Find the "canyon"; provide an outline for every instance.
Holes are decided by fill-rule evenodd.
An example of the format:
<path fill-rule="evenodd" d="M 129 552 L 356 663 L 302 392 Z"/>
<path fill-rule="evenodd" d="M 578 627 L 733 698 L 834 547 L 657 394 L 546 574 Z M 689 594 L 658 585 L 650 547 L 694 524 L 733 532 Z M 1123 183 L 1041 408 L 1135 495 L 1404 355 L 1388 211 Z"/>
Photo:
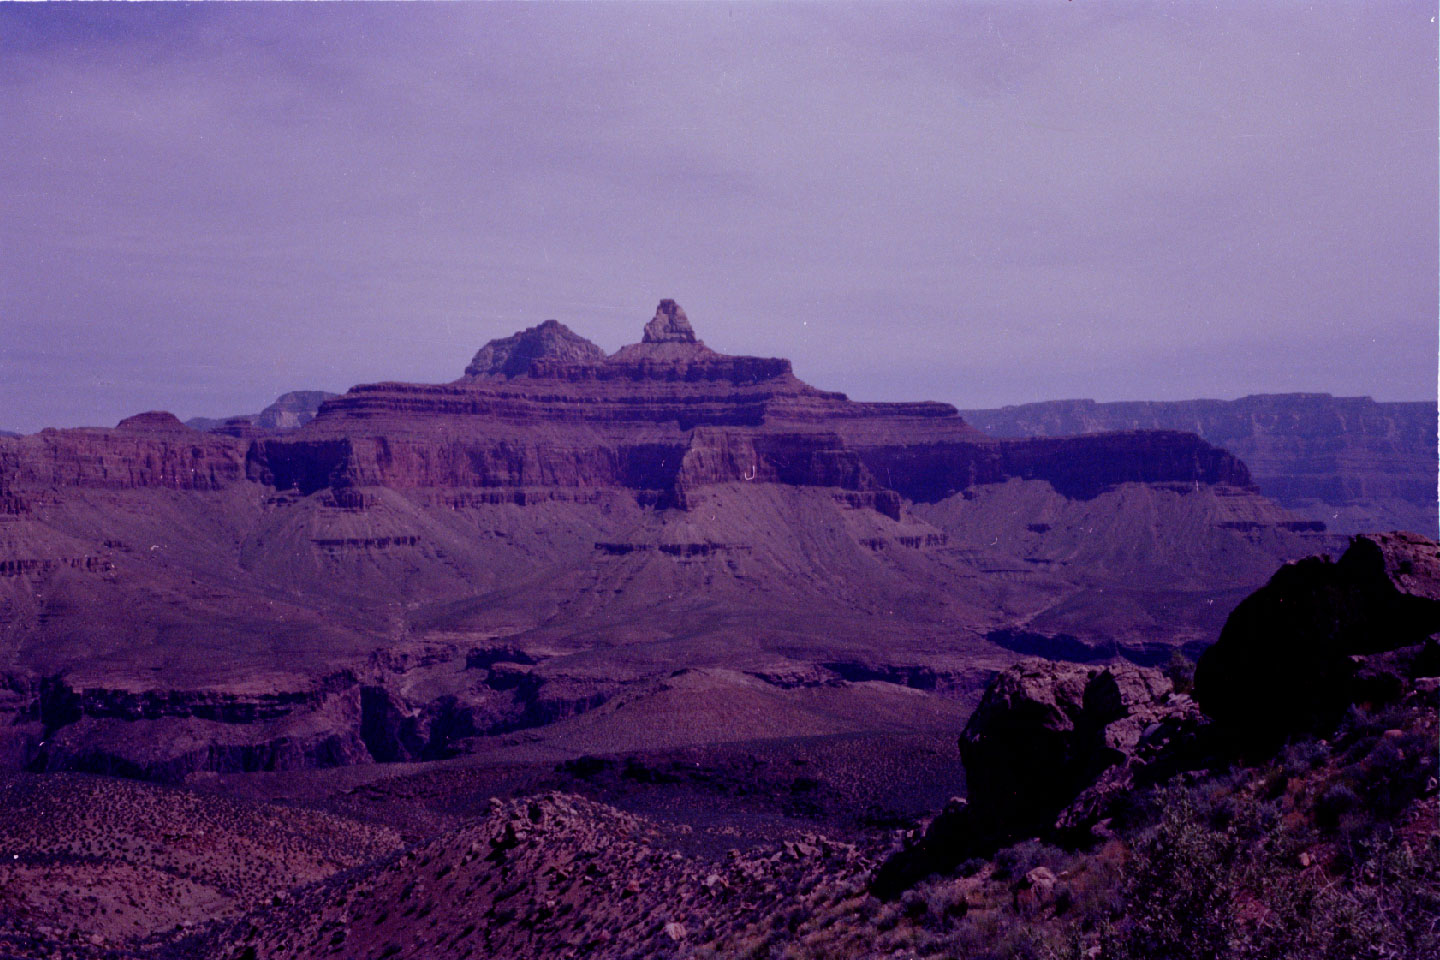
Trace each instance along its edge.
<path fill-rule="evenodd" d="M 841 735 L 948 728 L 975 703 L 988 677 L 1024 654 L 1161 663 L 1179 649 L 1194 655 L 1216 636 L 1226 613 L 1282 561 L 1338 545 L 1321 522 L 1289 512 L 1260 493 L 1242 459 L 1188 432 L 1143 429 L 1070 437 L 992 438 L 943 402 L 864 403 L 805 384 L 784 359 L 722 355 L 703 344 L 678 304 L 663 300 L 638 341 L 610 355 L 554 320 L 489 342 L 450 384 L 362 384 L 339 396 L 287 395 L 282 412 L 193 429 L 166 412 L 141 413 L 111 428 L 50 429 L 0 443 L 0 760 L 9 769 L 91 771 L 173 782 L 200 775 L 479 757 L 573 756 L 798 734 Z"/>

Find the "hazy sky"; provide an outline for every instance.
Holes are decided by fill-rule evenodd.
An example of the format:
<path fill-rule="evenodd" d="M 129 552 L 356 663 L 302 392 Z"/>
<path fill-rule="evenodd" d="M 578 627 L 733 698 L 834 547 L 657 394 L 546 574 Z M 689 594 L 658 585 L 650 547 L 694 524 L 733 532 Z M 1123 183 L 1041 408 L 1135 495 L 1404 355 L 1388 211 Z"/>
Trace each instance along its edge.
<path fill-rule="evenodd" d="M 708 344 L 725 352 L 789 356 L 803 379 L 863 399 L 939 399 L 971 407 L 1054 398 L 1166 399 L 1308 389 L 1400 400 L 1433 397 L 1437 352 L 1437 32 L 1435 3 L 1046 3 L 939 5 L 437 5 L 0 6 L 0 428 L 111 423 L 140 409 L 167 408 L 183 417 L 256 411 L 281 391 L 385 380 L 450 381 L 484 341 L 553 316 L 610 350 L 637 339 L 658 298 L 676 297 Z"/>

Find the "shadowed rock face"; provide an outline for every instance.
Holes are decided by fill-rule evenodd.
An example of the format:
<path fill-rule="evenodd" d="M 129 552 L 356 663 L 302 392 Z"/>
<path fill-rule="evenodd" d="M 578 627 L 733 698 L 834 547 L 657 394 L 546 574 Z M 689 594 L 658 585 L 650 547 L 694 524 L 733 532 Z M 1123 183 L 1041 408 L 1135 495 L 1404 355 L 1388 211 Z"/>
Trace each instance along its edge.
<path fill-rule="evenodd" d="M 1314 556 L 1285 566 L 1262 588 L 1239 605 L 1229 617 L 1217 643 L 1202 656 L 1196 670 L 1196 696 L 1204 710 L 1232 735 L 1265 743 L 1303 731 L 1323 731 L 1336 723 L 1349 703 L 1379 695 L 1367 687 L 1358 657 L 1424 644 L 1440 630 L 1440 550 L 1434 541 L 1410 533 L 1357 536 L 1338 561 Z"/>
<path fill-rule="evenodd" d="M 1128 665 L 1087 666 L 1034 659 L 1016 664 L 994 677 L 958 740 L 966 774 L 967 800 L 953 802 L 933 820 L 923 837 L 888 860 L 877 874 L 873 887 L 879 896 L 892 897 L 932 873 L 951 871 L 966 858 L 989 856 L 1007 843 L 1029 836 L 1055 837 L 1058 829 L 1076 840 L 1103 818 L 1109 799 L 1130 788 L 1149 766 L 1171 773 L 1177 753 L 1195 754 L 1194 745 L 1203 723 L 1190 697 L 1174 694 L 1172 682 L 1156 670 Z"/>

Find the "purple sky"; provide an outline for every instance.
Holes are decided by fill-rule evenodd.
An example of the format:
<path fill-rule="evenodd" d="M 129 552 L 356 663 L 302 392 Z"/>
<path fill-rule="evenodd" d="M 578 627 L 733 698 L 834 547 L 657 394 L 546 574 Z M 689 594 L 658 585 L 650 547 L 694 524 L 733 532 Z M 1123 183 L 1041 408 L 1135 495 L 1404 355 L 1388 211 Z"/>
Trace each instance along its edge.
<path fill-rule="evenodd" d="M 1168 399 L 1310 389 L 1404 400 L 1433 397 L 1437 354 L 1437 32 L 1434 3 L 1119 3 L 952 5 L 437 5 L 0 6 L 0 428 L 111 423 L 140 409 L 167 408 L 183 417 L 256 411 L 281 391 L 388 379 L 453 380 L 482 342 L 554 316 L 610 350 L 638 338 L 659 297 L 676 297 L 708 343 L 721 351 L 791 357 L 804 380 L 863 399 L 939 399 L 970 407 L 1055 398 Z"/>

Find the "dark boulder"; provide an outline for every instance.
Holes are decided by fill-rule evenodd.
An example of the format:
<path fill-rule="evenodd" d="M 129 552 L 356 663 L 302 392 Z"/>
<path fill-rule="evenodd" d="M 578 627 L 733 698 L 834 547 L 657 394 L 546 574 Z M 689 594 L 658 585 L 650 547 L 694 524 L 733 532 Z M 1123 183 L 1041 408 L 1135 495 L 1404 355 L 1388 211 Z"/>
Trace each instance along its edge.
<path fill-rule="evenodd" d="M 1282 567 L 1267 585 L 1240 603 L 1230 616 L 1217 643 L 1204 653 L 1197 666 L 1195 684 L 1198 704 L 1237 745 L 1248 752 L 1267 749 L 1289 736 L 1332 729 L 1351 703 L 1383 701 L 1401 691 L 1379 662 L 1366 663 L 1367 656 L 1410 647 L 1421 648 L 1440 628 L 1440 551 L 1434 541 L 1410 533 L 1357 536 L 1338 562 L 1326 557 L 1311 557 Z"/>
<path fill-rule="evenodd" d="M 1129 665 L 1090 666 L 1031 659 L 1016 664 L 995 676 L 959 739 L 969 795 L 966 801 L 953 801 L 933 820 L 923 837 L 884 862 L 871 888 L 881 897 L 892 897 L 932 873 L 950 871 L 967 858 L 988 856 L 1001 846 L 1026 836 L 1079 839 L 1104 817 L 1115 793 L 1129 789 L 1145 768 L 1156 763 L 1172 768 L 1169 758 L 1179 746 L 1193 747 L 1204 722 L 1188 696 L 1174 694 L 1171 682 L 1157 670 Z"/>

